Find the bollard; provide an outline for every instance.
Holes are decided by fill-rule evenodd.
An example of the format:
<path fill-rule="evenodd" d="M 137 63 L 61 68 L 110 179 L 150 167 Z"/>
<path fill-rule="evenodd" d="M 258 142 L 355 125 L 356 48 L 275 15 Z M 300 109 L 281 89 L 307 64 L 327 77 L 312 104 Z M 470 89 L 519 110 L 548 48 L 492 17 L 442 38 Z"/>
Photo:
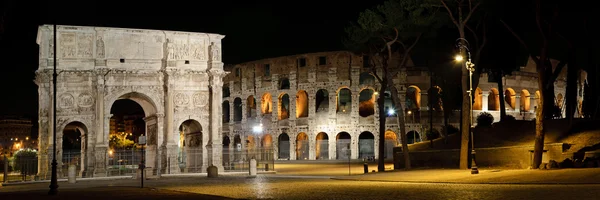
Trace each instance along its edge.
<path fill-rule="evenodd" d="M 69 165 L 68 170 L 68 182 L 71 183 L 76 183 L 76 166 L 74 165 Z"/>
<path fill-rule="evenodd" d="M 265 165 L 265 171 L 269 171 L 269 165 L 267 162 Z"/>
<path fill-rule="evenodd" d="M 364 173 L 367 174 L 368 172 L 368 164 L 365 159 L 364 164 Z"/>
<path fill-rule="evenodd" d="M 249 176 L 250 175 L 252 177 L 256 176 L 257 172 L 257 161 L 255 159 L 251 159 L 250 162 Z"/>
<path fill-rule="evenodd" d="M 218 177 L 218 168 L 216 166 L 212 165 L 207 168 L 207 177 L 212 178 L 214 178 Z"/>

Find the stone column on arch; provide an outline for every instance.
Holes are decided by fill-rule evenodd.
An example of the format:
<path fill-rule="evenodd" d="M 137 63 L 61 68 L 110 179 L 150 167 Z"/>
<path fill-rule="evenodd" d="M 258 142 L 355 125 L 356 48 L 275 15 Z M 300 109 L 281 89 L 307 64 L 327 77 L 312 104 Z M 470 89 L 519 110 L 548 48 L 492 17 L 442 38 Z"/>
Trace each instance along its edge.
<path fill-rule="evenodd" d="M 489 111 L 488 102 L 489 104 L 489 95 L 490 95 L 489 91 L 482 91 L 482 102 L 481 100 L 482 106 L 482 111 Z"/>
<path fill-rule="evenodd" d="M 337 141 L 336 139 L 337 133 L 327 133 L 329 139 L 328 141 L 329 155 L 329 159 L 332 160 L 336 160 L 337 156 Z M 330 131 L 332 131 L 331 128 Z"/>
<path fill-rule="evenodd" d="M 211 155 L 207 155 L 211 157 L 208 165 L 217 167 L 219 172 L 223 172 L 224 170 L 222 163 L 222 126 L 221 113 L 222 91 L 223 84 L 222 79 L 227 73 L 222 70 L 222 63 L 219 61 L 218 63 L 214 63 L 215 61 L 211 64 L 210 75 L 210 85 L 209 89 L 210 93 L 209 102 L 210 109 L 208 109 L 210 113 L 210 126 L 209 124 L 210 129 L 209 133 L 211 142 L 207 148 L 210 148 Z M 232 133 L 233 131 L 231 128 L 230 130 Z"/>
<path fill-rule="evenodd" d="M 310 128 L 309 131 L 305 134 L 307 134 L 308 138 L 307 142 L 309 143 L 309 160 L 316 160 L 316 134 L 314 134 L 314 130 L 313 132 Z"/>
<path fill-rule="evenodd" d="M 243 100 L 241 102 L 241 113 L 242 117 L 241 118 L 241 122 L 242 124 L 246 124 L 248 122 L 247 111 L 247 103 L 248 97 L 242 98 L 245 96 L 241 96 L 243 97 L 239 99 Z"/>
<path fill-rule="evenodd" d="M 521 105 L 520 98 L 521 98 L 520 94 L 516 94 L 515 97 L 515 106 L 514 110 L 518 115 L 520 112 L 521 108 L 519 107 L 521 107 L 520 103 Z"/>
<path fill-rule="evenodd" d="M 359 153 L 358 155 L 359 145 L 359 137 L 360 133 L 357 131 L 351 131 L 353 132 L 349 132 L 351 136 L 351 140 L 350 144 L 351 148 L 351 154 L 350 158 L 353 159 L 358 159 Z"/>

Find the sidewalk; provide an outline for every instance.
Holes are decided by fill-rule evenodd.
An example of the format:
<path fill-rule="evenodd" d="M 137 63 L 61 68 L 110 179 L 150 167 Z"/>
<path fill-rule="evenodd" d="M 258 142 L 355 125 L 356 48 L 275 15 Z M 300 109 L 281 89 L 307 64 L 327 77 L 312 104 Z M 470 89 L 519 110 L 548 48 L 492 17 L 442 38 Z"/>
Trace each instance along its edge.
<path fill-rule="evenodd" d="M 600 184 L 600 168 L 585 168 L 583 169 L 567 169 L 545 170 L 506 170 L 480 169 L 478 174 L 471 174 L 469 170 L 445 169 L 419 169 L 407 171 L 396 171 L 348 176 L 337 176 L 331 179 L 340 180 L 371 181 L 396 182 L 421 183 L 449 183 L 472 184 Z"/>

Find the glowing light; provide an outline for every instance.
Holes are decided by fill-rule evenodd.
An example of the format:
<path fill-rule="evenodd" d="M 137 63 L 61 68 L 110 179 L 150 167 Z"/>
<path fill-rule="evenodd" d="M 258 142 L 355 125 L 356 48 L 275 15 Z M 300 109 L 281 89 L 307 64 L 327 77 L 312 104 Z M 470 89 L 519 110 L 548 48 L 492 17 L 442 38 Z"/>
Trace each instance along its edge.
<path fill-rule="evenodd" d="M 109 155 L 113 156 L 111 155 L 113 155 L 113 150 L 109 150 Z"/>
<path fill-rule="evenodd" d="M 29 140 L 29 137 L 26 137 L 26 140 Z"/>
<path fill-rule="evenodd" d="M 253 128 L 253 132 L 256 133 L 261 133 L 263 131 L 263 127 L 262 127 L 263 125 L 261 124 L 257 126 L 254 126 Z"/>
<path fill-rule="evenodd" d="M 389 109 L 388 111 L 388 115 L 390 115 L 390 116 L 395 114 L 395 110 L 393 109 Z"/>
<path fill-rule="evenodd" d="M 462 55 L 456 55 L 455 58 L 456 61 L 462 61 L 463 59 Z"/>
<path fill-rule="evenodd" d="M 378 95 L 378 92 L 374 92 L 374 95 Z"/>
<path fill-rule="evenodd" d="M 409 115 L 413 113 L 409 110 L 407 113 L 408 113 Z"/>

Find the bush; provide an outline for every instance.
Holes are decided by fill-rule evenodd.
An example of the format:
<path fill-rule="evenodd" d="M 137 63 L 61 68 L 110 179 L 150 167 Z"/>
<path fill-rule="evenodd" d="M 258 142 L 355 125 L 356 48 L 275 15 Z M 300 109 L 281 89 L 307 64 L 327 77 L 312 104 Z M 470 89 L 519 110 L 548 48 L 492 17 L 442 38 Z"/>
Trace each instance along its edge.
<path fill-rule="evenodd" d="M 37 174 L 37 166 L 38 168 L 37 159 L 37 153 L 35 150 L 27 149 L 17 151 L 13 156 L 12 159 L 13 159 L 13 163 L 12 167 L 15 171 L 19 171 L 24 175 L 32 175 Z"/>
<path fill-rule="evenodd" d="M 446 127 L 447 126 L 442 127 L 442 131 L 443 133 L 447 133 L 449 135 L 454 134 L 459 132 L 459 129 L 451 125 L 449 125 Z"/>
<path fill-rule="evenodd" d="M 486 112 L 483 112 L 479 114 L 477 118 L 477 126 L 480 127 L 491 127 L 492 124 L 494 120 L 494 118 L 490 113 Z"/>

